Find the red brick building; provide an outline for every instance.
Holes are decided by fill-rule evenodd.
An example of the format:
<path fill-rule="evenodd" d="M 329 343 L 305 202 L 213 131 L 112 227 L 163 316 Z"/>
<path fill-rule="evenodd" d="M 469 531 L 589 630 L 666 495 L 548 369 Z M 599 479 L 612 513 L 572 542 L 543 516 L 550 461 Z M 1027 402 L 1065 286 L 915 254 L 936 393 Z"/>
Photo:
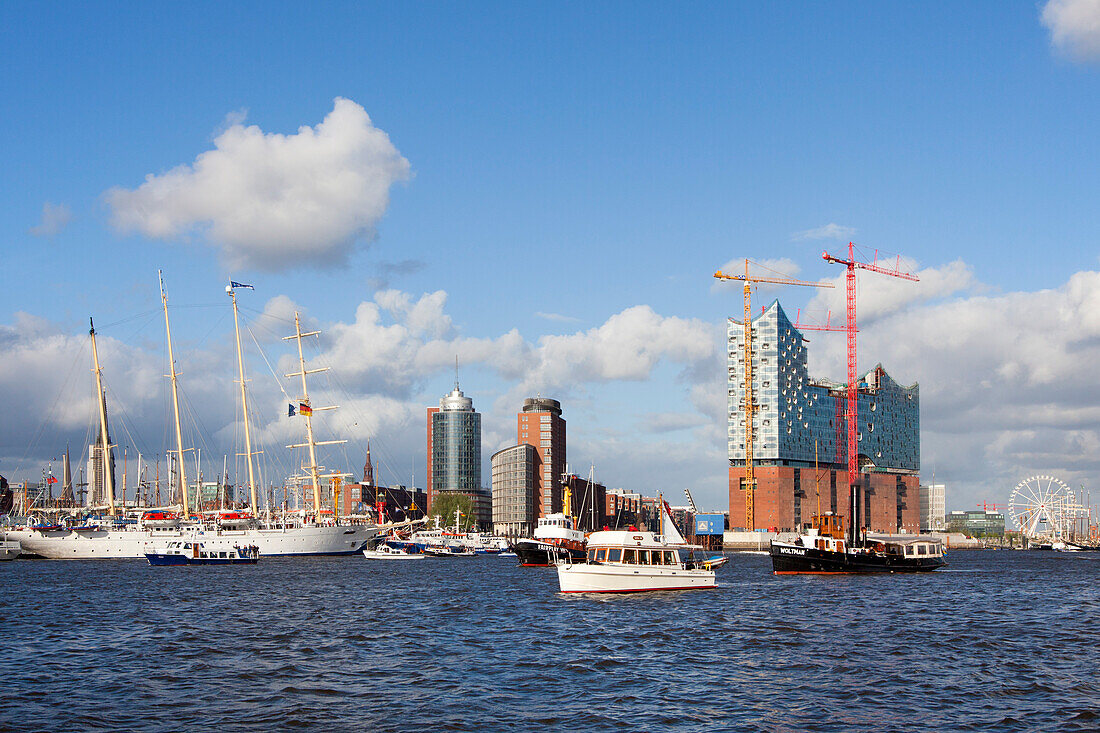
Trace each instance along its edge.
<path fill-rule="evenodd" d="M 758 465 L 753 467 L 757 485 L 754 497 L 755 528 L 746 528 L 745 491 L 741 488 L 744 466 L 734 466 L 729 469 L 729 521 L 731 529 L 776 529 L 780 531 L 792 531 L 811 520 L 818 512 L 832 511 L 847 517 L 849 497 L 846 468 L 829 466 L 816 468 Z M 866 528 L 871 531 L 893 533 L 904 532 L 919 533 L 920 526 L 919 475 L 877 472 L 859 474 L 863 484 L 863 512 Z"/>

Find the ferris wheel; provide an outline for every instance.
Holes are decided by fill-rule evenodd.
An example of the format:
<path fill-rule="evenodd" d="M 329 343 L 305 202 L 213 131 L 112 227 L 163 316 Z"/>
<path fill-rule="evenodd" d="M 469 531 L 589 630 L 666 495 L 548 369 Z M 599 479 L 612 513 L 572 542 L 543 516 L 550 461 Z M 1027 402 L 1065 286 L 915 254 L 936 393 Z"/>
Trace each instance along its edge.
<path fill-rule="evenodd" d="M 1056 477 L 1045 475 L 1037 475 L 1023 480 L 1015 486 L 1010 497 L 1009 506 L 1010 515 L 1021 532 L 1030 539 L 1039 538 L 1059 538 L 1066 534 L 1069 527 L 1076 515 L 1077 508 L 1073 492 L 1067 484 Z"/>

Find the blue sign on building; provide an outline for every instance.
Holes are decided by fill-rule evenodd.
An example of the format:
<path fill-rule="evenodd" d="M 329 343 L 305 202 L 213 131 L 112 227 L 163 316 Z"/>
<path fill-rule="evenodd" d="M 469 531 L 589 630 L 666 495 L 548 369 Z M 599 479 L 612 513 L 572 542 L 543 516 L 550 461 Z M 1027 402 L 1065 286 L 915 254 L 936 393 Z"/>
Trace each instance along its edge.
<path fill-rule="evenodd" d="M 695 535 L 723 535 L 725 524 L 724 514 L 707 514 L 705 515 L 696 515 L 695 520 Z"/>

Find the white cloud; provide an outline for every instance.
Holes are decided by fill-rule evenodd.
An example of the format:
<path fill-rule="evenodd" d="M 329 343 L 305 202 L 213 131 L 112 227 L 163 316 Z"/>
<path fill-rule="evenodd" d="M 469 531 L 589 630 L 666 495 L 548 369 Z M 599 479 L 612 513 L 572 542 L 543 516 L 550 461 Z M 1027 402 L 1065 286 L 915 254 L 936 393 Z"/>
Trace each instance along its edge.
<path fill-rule="evenodd" d="M 151 238 L 180 239 L 200 228 L 210 244 L 218 248 L 230 266 L 274 271 L 299 266 L 330 266 L 345 262 L 357 239 L 372 236 L 388 205 L 390 186 L 409 177 L 410 166 L 393 145 L 386 133 L 374 126 L 365 110 L 353 101 L 337 97 L 332 111 L 315 127 L 303 126 L 293 135 L 270 133 L 228 117 L 229 127 L 214 139 L 215 149 L 200 154 L 192 164 L 180 166 L 160 175 L 150 174 L 142 185 L 133 190 L 114 188 L 105 194 L 114 226 L 124 232 L 137 231 Z"/>
<path fill-rule="evenodd" d="M 818 227 L 793 233 L 791 234 L 791 241 L 832 239 L 837 240 L 847 240 L 853 238 L 856 232 L 855 228 L 834 223 L 829 223 Z"/>
<path fill-rule="evenodd" d="M 1041 23 L 1050 30 L 1052 45 L 1060 52 L 1080 61 L 1100 60 L 1100 0 L 1049 0 L 1043 8 L 1041 14 Z"/>
<path fill-rule="evenodd" d="M 535 316 L 542 319 L 555 322 L 570 323 L 579 322 L 581 319 L 574 317 L 555 313 L 535 312 Z"/>
<path fill-rule="evenodd" d="M 981 289 L 970 267 L 960 259 L 939 267 L 931 267 L 914 273 L 920 280 L 915 282 L 863 270 L 857 270 L 857 325 L 862 327 L 914 304 L 954 297 L 962 293 L 971 293 Z M 846 276 L 841 268 L 837 268 L 841 273 L 830 280 L 834 285 L 832 289 L 819 288 L 805 310 L 815 312 L 832 312 L 833 324 L 844 325 L 846 310 Z"/>
<path fill-rule="evenodd" d="M 662 360 L 687 366 L 699 360 L 710 358 L 719 343 L 716 326 L 699 320 L 660 316 L 648 306 L 641 305 L 628 308 L 612 316 L 601 326 L 573 334 L 541 337 L 536 352 L 537 360 L 523 381 L 523 386 L 530 390 L 567 388 L 577 383 L 594 383 L 612 381 L 640 381 L 648 378 L 656 364 Z"/>
<path fill-rule="evenodd" d="M 66 204 L 54 204 L 46 201 L 43 206 L 42 217 L 40 223 L 29 230 L 32 235 L 43 237 L 51 237 L 60 233 L 72 220 L 72 213 L 70 207 Z"/>

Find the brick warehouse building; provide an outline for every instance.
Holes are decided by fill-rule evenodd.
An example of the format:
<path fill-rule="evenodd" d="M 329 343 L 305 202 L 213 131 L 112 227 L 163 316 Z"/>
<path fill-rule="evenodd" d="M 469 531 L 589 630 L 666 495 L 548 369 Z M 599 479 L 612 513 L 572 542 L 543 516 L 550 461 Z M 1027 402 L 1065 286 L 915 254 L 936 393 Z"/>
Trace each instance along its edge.
<path fill-rule="evenodd" d="M 754 529 L 794 530 L 820 510 L 848 514 L 847 459 L 844 384 L 809 377 L 805 341 L 776 300 L 753 320 L 754 472 L 757 482 L 754 503 Z M 859 459 L 867 529 L 880 532 L 919 532 L 920 520 L 919 485 L 919 385 L 900 386 L 879 365 L 858 380 Z M 728 435 L 730 528 L 744 528 L 747 504 L 741 482 L 745 472 L 744 331 L 742 322 L 728 319 Z"/>

